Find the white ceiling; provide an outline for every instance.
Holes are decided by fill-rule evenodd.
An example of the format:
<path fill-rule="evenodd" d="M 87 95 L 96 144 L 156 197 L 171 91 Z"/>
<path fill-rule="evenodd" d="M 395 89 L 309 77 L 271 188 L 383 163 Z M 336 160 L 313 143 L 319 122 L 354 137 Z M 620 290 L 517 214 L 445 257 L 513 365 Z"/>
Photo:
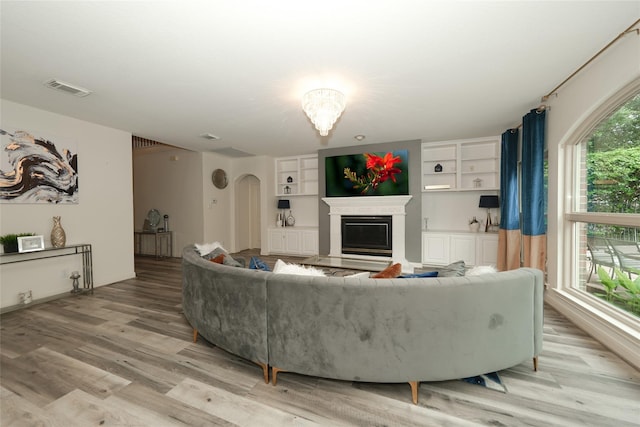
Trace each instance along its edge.
<path fill-rule="evenodd" d="M 640 1 L 481 1 L 369 0 L 175 1 L 171 2 L 1 1 L 1 96 L 5 99 L 131 132 L 135 135 L 194 150 L 207 151 L 228 147 L 253 154 L 278 156 L 314 152 L 318 149 L 356 145 L 355 134 L 367 135 L 363 144 L 416 139 L 430 141 L 496 135 L 519 123 L 525 112 L 538 106 L 542 97 L 640 17 Z M 330 85 L 346 92 L 348 106 L 328 137 L 321 138 L 300 108 L 301 95 L 308 89 Z M 89 97 L 79 98 L 50 89 L 41 84 L 52 77 L 93 91 Z M 207 141 L 199 136 L 209 132 L 222 138 L 218 141 Z"/>

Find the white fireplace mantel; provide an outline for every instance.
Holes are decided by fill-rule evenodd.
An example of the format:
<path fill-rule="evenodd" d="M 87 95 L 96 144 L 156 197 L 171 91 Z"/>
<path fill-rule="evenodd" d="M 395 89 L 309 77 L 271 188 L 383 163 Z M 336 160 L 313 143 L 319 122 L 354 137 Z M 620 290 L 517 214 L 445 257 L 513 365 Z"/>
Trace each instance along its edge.
<path fill-rule="evenodd" d="M 392 215 L 392 262 L 402 264 L 404 272 L 413 272 L 413 265 L 406 259 L 405 246 L 405 229 L 406 205 L 413 196 L 373 196 L 351 197 L 331 197 L 322 199 L 330 208 L 330 248 L 329 257 L 342 257 L 341 240 L 341 215 Z M 377 257 L 359 256 L 365 258 L 377 259 Z"/>

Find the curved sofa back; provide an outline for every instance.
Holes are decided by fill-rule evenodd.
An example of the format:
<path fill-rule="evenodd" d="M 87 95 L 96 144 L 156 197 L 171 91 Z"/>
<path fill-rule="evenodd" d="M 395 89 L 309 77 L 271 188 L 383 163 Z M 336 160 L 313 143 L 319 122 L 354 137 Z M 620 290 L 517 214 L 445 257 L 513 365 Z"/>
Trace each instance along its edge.
<path fill-rule="evenodd" d="M 264 272 L 218 264 L 202 258 L 197 252 L 195 247 L 191 246 L 184 249 L 182 256 L 183 276 L 183 312 L 189 322 L 206 340 L 227 351 L 252 361 L 268 364 L 267 327 L 267 290 L 266 285 L 267 277 Z"/>
<path fill-rule="evenodd" d="M 473 277 L 390 279 L 370 279 L 335 277 L 317 277 L 277 274 L 216 264 L 200 257 L 192 246 L 183 251 L 183 310 L 189 322 L 207 340 L 224 349 L 247 359 L 268 364 L 282 370 L 335 379 L 378 382 L 431 381 L 468 377 L 511 367 L 537 356 L 542 348 L 543 306 L 543 276 L 541 271 L 528 268 Z"/>
<path fill-rule="evenodd" d="M 520 270 L 470 277 L 402 279 L 353 279 L 272 275 L 267 282 L 268 307 L 269 357 L 271 365 L 286 370 L 330 378 L 377 382 L 432 381 L 466 377 L 504 369 L 531 359 L 540 353 L 542 340 L 542 272 L 531 269 Z"/>

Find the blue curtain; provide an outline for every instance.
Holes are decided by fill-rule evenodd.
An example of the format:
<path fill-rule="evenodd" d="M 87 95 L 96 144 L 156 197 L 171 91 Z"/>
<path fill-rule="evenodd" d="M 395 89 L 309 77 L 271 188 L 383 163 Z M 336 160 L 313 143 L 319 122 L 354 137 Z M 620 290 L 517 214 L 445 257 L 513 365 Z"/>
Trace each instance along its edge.
<path fill-rule="evenodd" d="M 516 269 L 520 267 L 521 240 L 519 212 L 518 175 L 518 143 L 519 133 L 518 129 L 509 129 L 502 134 L 501 139 L 500 193 L 500 222 L 497 269 L 501 271 Z"/>
<path fill-rule="evenodd" d="M 544 185 L 544 158 L 546 110 L 539 111 L 534 109 L 523 117 L 522 153 L 522 223 L 524 266 L 537 268 L 544 271 L 546 263 L 546 226 L 545 215 L 546 197 Z"/>

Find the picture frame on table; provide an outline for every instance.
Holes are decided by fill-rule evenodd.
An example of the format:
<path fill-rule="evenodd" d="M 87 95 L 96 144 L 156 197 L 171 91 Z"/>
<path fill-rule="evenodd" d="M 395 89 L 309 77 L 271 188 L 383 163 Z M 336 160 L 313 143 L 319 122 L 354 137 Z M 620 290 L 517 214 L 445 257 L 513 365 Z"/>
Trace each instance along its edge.
<path fill-rule="evenodd" d="M 30 236 L 18 237 L 18 252 L 21 253 L 40 251 L 45 249 L 44 243 L 44 239 L 42 235 L 38 236 Z"/>

